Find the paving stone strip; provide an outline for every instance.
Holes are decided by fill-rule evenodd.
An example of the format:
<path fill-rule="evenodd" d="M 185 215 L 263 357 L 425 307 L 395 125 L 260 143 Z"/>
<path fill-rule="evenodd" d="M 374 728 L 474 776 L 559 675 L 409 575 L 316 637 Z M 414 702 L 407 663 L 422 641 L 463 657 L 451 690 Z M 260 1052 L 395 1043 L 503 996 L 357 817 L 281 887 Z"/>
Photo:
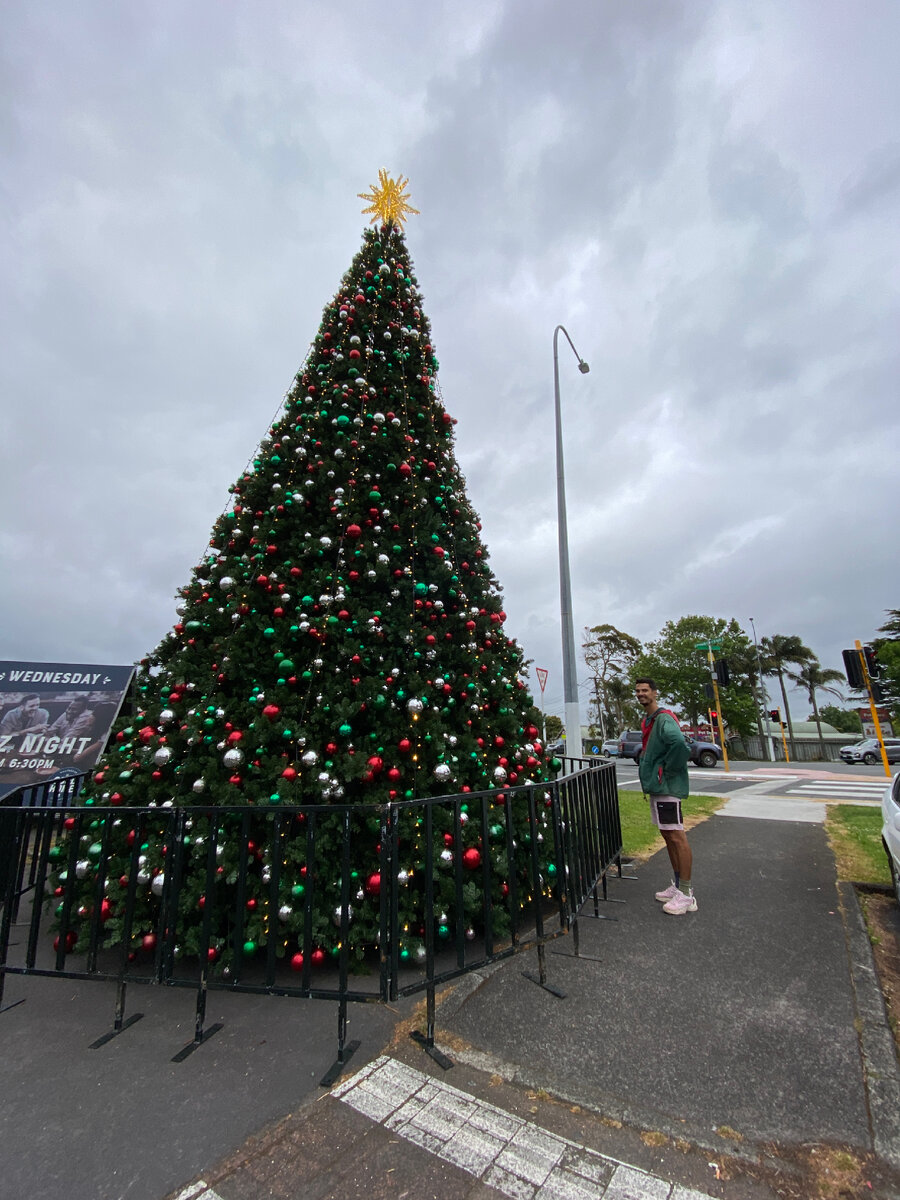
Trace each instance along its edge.
<path fill-rule="evenodd" d="M 336 1087 L 331 1094 L 385 1128 L 463 1170 L 513 1200 L 710 1200 L 707 1194 L 672 1183 L 567 1140 L 386 1056 L 381 1056 Z M 179 1196 L 177 1200 L 215 1200 L 214 1194 L 208 1191 Z"/>

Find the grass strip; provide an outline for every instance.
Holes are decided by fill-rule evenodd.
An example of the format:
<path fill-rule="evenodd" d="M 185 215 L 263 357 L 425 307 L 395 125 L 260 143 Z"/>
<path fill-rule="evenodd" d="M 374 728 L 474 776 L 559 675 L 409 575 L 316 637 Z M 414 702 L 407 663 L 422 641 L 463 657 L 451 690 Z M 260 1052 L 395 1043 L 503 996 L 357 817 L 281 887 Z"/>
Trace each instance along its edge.
<path fill-rule="evenodd" d="M 883 884 L 891 884 L 891 878 L 881 837 L 882 813 L 878 808 L 849 805 L 827 805 L 826 830 L 835 857 L 839 880 Z"/>

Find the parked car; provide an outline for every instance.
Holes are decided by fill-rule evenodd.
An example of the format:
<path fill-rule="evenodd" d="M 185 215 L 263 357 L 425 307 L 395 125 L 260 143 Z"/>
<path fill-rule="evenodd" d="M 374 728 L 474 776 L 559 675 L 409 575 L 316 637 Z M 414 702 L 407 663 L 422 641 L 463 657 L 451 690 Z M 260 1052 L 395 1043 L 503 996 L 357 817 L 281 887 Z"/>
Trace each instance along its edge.
<path fill-rule="evenodd" d="M 877 738 L 865 738 L 856 743 L 842 747 L 839 752 L 841 760 L 850 764 L 862 762 L 866 765 L 874 765 L 881 762 L 881 749 Z M 900 738 L 885 738 L 884 743 L 889 764 L 900 762 Z"/>
<path fill-rule="evenodd" d="M 633 759 L 636 764 L 639 760 L 642 750 L 642 734 L 640 729 L 634 730 L 624 730 L 619 736 L 617 747 L 617 757 L 622 758 L 629 757 Z"/>
<path fill-rule="evenodd" d="M 692 762 L 704 768 L 713 768 L 723 757 L 722 748 L 716 743 L 705 740 L 689 735 L 685 735 L 689 746 Z"/>
<path fill-rule="evenodd" d="M 602 743 L 602 747 L 601 749 L 603 754 L 610 757 L 616 757 L 618 754 L 618 739 L 608 739 Z"/>
<path fill-rule="evenodd" d="M 566 744 L 564 740 L 556 740 L 546 745 L 546 753 L 551 756 L 565 754 L 566 750 Z"/>
<path fill-rule="evenodd" d="M 900 774 L 899 772 L 885 789 L 882 802 L 882 839 L 888 862 L 896 898 L 900 904 Z"/>

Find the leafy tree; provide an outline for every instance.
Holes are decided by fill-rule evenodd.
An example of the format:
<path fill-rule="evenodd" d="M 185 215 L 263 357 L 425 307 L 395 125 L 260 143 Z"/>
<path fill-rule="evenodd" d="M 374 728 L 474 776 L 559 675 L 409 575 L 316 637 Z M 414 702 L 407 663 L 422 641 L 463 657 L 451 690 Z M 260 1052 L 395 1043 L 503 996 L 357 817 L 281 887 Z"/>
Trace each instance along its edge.
<path fill-rule="evenodd" d="M 630 679 L 620 676 L 612 676 L 607 685 L 607 697 L 609 701 L 611 714 L 614 714 L 619 734 L 627 728 L 635 728 L 639 726 L 642 718 L 642 711 L 634 697 L 633 687 Z"/>
<path fill-rule="evenodd" d="M 715 639 L 722 641 L 721 656 L 728 660 L 731 671 L 731 683 L 727 689 L 720 689 L 723 722 L 738 733 L 749 734 L 753 728 L 755 710 L 749 665 L 755 657 L 751 641 L 735 619 L 728 620 L 700 615 L 690 615 L 666 623 L 655 641 L 648 642 L 632 666 L 631 679 L 645 675 L 655 678 L 662 695 L 695 724 L 711 705 L 704 690 L 710 678 L 707 653 L 696 649 L 697 642 Z"/>
<path fill-rule="evenodd" d="M 878 631 L 886 636 L 873 640 L 873 645 L 881 672 L 880 680 L 887 704 L 891 707 L 895 728 L 900 719 L 900 609 L 886 610 L 887 619 Z"/>
<path fill-rule="evenodd" d="M 832 705 L 824 705 L 819 711 L 821 719 L 838 731 L 844 733 L 859 735 L 863 732 L 862 723 L 858 714 L 852 710 L 842 709 Z"/>
<path fill-rule="evenodd" d="M 839 689 L 828 685 L 844 680 L 844 675 L 842 671 L 822 667 L 817 658 L 813 658 L 795 672 L 788 670 L 784 673 L 796 684 L 805 689 L 812 707 L 820 742 L 823 738 L 820 715 L 817 704 L 817 691 L 823 691 L 843 700 L 843 692 Z"/>
<path fill-rule="evenodd" d="M 545 716 L 546 732 L 546 737 L 549 744 L 562 738 L 563 726 L 563 721 L 557 714 L 549 714 Z"/>
<path fill-rule="evenodd" d="M 611 624 L 602 624 L 584 630 L 585 639 L 582 644 L 585 662 L 591 673 L 594 695 L 592 701 L 593 712 L 601 728 L 601 736 L 605 739 L 607 735 L 607 720 L 613 711 L 610 701 L 609 686 L 612 680 L 626 678 L 630 667 L 642 649 L 638 639 L 619 630 Z"/>
<path fill-rule="evenodd" d="M 776 676 L 779 680 L 791 749 L 795 753 L 794 738 L 792 722 L 785 684 L 785 677 L 788 666 L 794 665 L 802 667 L 815 660 L 814 652 L 807 647 L 797 635 L 774 634 L 770 637 L 765 635 L 759 643 L 764 675 Z"/>

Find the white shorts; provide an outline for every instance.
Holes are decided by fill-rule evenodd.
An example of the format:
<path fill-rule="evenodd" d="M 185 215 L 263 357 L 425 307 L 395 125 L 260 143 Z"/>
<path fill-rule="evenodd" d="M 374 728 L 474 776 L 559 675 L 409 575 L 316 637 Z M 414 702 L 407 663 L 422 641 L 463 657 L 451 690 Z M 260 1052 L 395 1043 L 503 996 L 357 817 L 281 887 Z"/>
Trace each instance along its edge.
<path fill-rule="evenodd" d="M 660 830 L 684 831 L 682 808 L 682 803 L 680 799 L 671 795 L 649 795 L 652 823 Z"/>

